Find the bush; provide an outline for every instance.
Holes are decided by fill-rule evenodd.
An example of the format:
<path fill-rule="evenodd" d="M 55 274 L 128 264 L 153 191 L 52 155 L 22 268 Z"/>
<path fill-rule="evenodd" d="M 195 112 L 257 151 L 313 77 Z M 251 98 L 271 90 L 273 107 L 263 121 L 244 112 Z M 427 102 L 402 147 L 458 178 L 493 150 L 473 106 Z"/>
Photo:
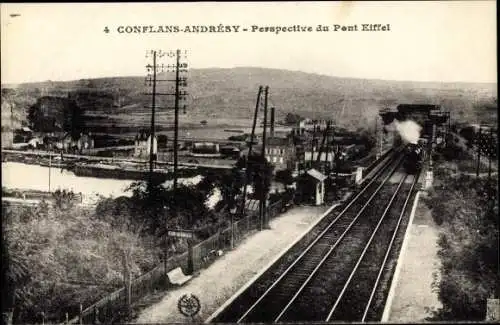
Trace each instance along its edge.
<path fill-rule="evenodd" d="M 241 135 L 237 135 L 229 136 L 228 139 L 230 141 L 246 141 L 247 137 L 246 133 Z"/>
<path fill-rule="evenodd" d="M 284 121 L 286 125 L 295 125 L 301 121 L 302 119 L 302 117 L 300 115 L 291 113 L 287 113 L 287 114 Z"/>
<path fill-rule="evenodd" d="M 426 203 L 431 207 L 434 220 L 443 227 L 438 242 L 439 248 L 438 255 L 441 261 L 441 280 L 434 283 L 443 307 L 435 313 L 433 320 L 456 320 L 479 321 L 484 320 L 486 309 L 486 301 L 492 294 L 496 294 L 497 284 L 500 279 L 498 271 L 498 207 L 497 188 L 495 182 L 462 175 L 457 178 L 441 175 L 441 180 L 430 193 Z"/>
<path fill-rule="evenodd" d="M 275 177 L 276 181 L 280 182 L 286 185 L 291 185 L 294 181 L 294 179 L 292 175 L 292 171 L 289 169 L 284 169 L 286 170 L 281 170 L 277 171 Z"/>

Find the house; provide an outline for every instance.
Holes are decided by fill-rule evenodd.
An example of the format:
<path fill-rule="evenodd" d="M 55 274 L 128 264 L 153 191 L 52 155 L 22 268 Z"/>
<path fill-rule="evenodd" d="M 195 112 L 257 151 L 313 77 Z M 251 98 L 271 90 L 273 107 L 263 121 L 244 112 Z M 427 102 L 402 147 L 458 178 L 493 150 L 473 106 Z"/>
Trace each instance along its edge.
<path fill-rule="evenodd" d="M 221 156 L 220 151 L 220 147 L 218 143 L 204 142 L 195 142 L 192 147 L 191 154 L 192 156 L 201 157 L 219 157 Z"/>
<path fill-rule="evenodd" d="M 262 146 L 259 144 L 254 144 L 252 147 L 252 156 L 256 155 L 260 155 L 262 151 Z M 240 157 L 246 157 L 248 156 L 249 148 L 247 147 L 240 151 Z"/>
<path fill-rule="evenodd" d="M 28 146 L 35 149 L 39 148 L 44 147 L 44 142 L 42 138 L 38 137 L 32 137 L 28 142 Z"/>
<path fill-rule="evenodd" d="M 240 149 L 235 146 L 221 146 L 220 148 L 220 152 L 223 157 L 228 157 L 233 159 L 237 159 L 240 155 Z"/>
<path fill-rule="evenodd" d="M 94 139 L 91 133 L 86 134 L 80 133 L 80 137 L 77 141 L 77 147 L 80 154 L 88 154 L 90 150 L 94 148 L 95 144 Z"/>
<path fill-rule="evenodd" d="M 64 136 L 64 134 L 58 135 L 53 134 L 55 133 L 51 133 L 43 135 L 42 139 L 43 139 L 44 146 L 49 149 L 54 148 L 56 148 L 60 140 L 60 138 Z"/>
<path fill-rule="evenodd" d="M 319 131 L 324 130 L 327 126 L 327 120 L 314 120 L 307 118 L 298 123 L 298 128 L 310 131 L 315 129 Z"/>
<path fill-rule="evenodd" d="M 33 133 L 30 128 L 26 127 L 21 127 L 23 128 L 14 130 L 13 144 L 14 143 L 28 143 L 29 139 L 31 139 L 33 135 Z"/>
<path fill-rule="evenodd" d="M 67 153 L 76 153 L 78 150 L 78 141 L 70 134 L 72 133 L 65 133 L 59 140 L 56 144 L 56 148 L 63 151 Z"/>
<path fill-rule="evenodd" d="M 14 137 L 13 132 L 9 131 L 3 131 L 2 129 L 1 140 L 1 147 L 4 148 L 11 148 L 13 145 L 13 139 Z"/>
<path fill-rule="evenodd" d="M 320 160 L 325 162 L 327 161 L 331 163 L 334 161 L 334 154 L 335 148 L 332 146 L 329 147 L 325 145 L 326 146 L 321 147 L 321 144 L 318 140 L 315 146 L 308 144 L 304 145 L 304 159 L 306 162 L 309 161 L 316 161 L 318 158 L 319 152 L 321 148 L 321 152 Z"/>
<path fill-rule="evenodd" d="M 296 149 L 293 143 L 293 138 L 289 136 L 285 138 L 279 137 L 271 137 L 266 140 L 266 145 L 265 156 L 268 162 L 272 163 L 275 167 L 274 170 L 277 171 L 286 169 L 290 169 L 292 170 L 296 169 Z"/>
<path fill-rule="evenodd" d="M 315 205 L 320 205 L 324 203 L 325 189 L 324 182 L 327 177 L 323 174 L 315 169 L 311 169 L 307 171 L 306 175 L 308 179 L 308 188 L 314 189 L 313 193 L 314 193 L 313 201 Z"/>
<path fill-rule="evenodd" d="M 149 131 L 141 131 L 135 136 L 134 153 L 134 157 L 144 158 L 148 158 L 150 154 L 151 142 L 151 136 Z M 157 138 L 155 135 L 153 142 L 153 154 L 157 154 L 158 150 L 158 147 Z"/>
<path fill-rule="evenodd" d="M 314 137 L 321 138 L 325 129 L 327 128 L 328 122 L 327 120 L 317 120 L 305 119 L 300 122 L 292 129 L 292 133 L 294 136 L 302 138 L 302 140 L 309 141 Z"/>

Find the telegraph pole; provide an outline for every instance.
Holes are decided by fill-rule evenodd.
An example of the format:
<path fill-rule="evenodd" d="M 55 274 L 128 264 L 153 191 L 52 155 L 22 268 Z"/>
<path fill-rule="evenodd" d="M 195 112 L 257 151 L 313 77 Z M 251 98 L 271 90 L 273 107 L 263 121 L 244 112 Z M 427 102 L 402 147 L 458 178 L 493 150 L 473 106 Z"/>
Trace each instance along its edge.
<path fill-rule="evenodd" d="M 375 116 L 375 139 L 376 145 L 375 143 L 376 151 L 376 159 L 379 159 L 378 144 L 378 131 L 379 133 L 378 126 L 378 118 L 379 117 Z"/>
<path fill-rule="evenodd" d="M 179 102 L 187 97 L 187 92 L 179 90 L 181 86 L 187 86 L 187 77 L 180 77 L 180 72 L 187 72 L 188 64 L 180 62 L 181 50 L 165 52 L 152 50 L 147 52 L 146 57 L 151 53 L 153 58 L 153 65 L 148 64 L 146 67 L 148 72 L 152 69 L 152 76 L 148 74 L 145 81 L 152 87 L 152 93 L 148 94 L 152 96 L 152 106 L 150 107 L 152 111 L 151 124 L 150 161 L 150 169 L 149 182 L 150 186 L 153 184 L 154 172 L 153 168 L 155 159 L 154 147 L 155 131 L 155 121 L 156 95 L 167 96 L 174 96 L 174 107 L 163 107 L 167 109 L 174 109 L 174 171 L 173 194 L 173 208 L 174 216 L 177 216 L 177 203 L 178 165 L 178 157 L 177 153 L 178 147 L 178 122 Z M 175 86 L 175 93 L 163 93 L 157 92 L 156 86 L 158 82 L 174 82 Z M 168 222 L 165 213 L 165 236 L 164 269 L 165 275 L 167 272 L 168 240 Z M 157 57 L 164 57 L 162 56 L 175 57 L 176 61 L 175 65 L 167 65 L 161 64 L 161 66 L 157 64 Z M 166 78 L 161 80 L 157 79 L 157 71 L 165 72 L 171 72 L 175 71 L 175 79 Z M 188 273 L 192 273 L 192 242 L 188 239 L 189 250 Z M 191 225 L 191 216 L 189 216 L 188 222 L 189 228 Z M 186 107 L 184 104 L 184 112 Z"/>
<path fill-rule="evenodd" d="M 261 171 L 265 173 L 266 161 L 265 151 L 266 147 L 266 132 L 267 126 L 268 104 L 268 94 L 269 88 L 267 85 L 265 88 L 264 111 L 263 139 L 261 157 L 262 155 L 262 162 Z M 264 226 L 266 218 L 266 209 L 267 193 L 263 192 L 261 196 L 261 200 L 260 204 L 261 208 L 261 214 L 260 212 L 261 218 L 260 229 L 262 230 Z M 267 177 L 267 173 L 260 176 L 263 176 L 261 180 L 262 189 L 264 189 Z"/>
<path fill-rule="evenodd" d="M 328 143 L 329 134 L 330 130 L 330 119 L 327 123 L 325 130 L 323 132 L 323 136 L 322 141 L 319 147 L 318 154 L 316 159 L 316 163 L 322 172 L 325 172 L 327 163 L 328 163 L 328 155 L 327 148 L 325 148 L 325 142 Z M 323 165 L 321 162 L 321 158 L 324 151 L 326 155 L 326 161 Z"/>
<path fill-rule="evenodd" d="M 180 50 L 177 50 L 176 53 L 175 86 L 175 93 L 174 112 L 175 110 L 174 119 L 174 178 L 173 182 L 174 194 L 174 200 L 173 205 L 174 203 L 175 216 L 177 216 L 177 197 L 178 175 L 178 126 L 179 120 L 178 122 L 179 100 L 179 76 L 180 54 Z M 189 218 L 188 223 L 191 227 L 191 217 L 189 214 Z"/>
<path fill-rule="evenodd" d="M 490 139 L 490 143 L 491 147 L 489 151 L 490 151 L 488 155 L 488 179 L 491 180 L 491 166 L 492 162 L 493 146 L 493 132 L 492 134 L 493 129 L 494 128 L 490 127 L 490 133 L 489 135 Z"/>
<path fill-rule="evenodd" d="M 379 133 L 379 145 L 377 159 L 378 159 L 382 156 L 383 150 L 384 134 L 383 129 L 383 125 Z M 377 127 L 378 125 L 378 116 L 377 118 Z"/>
<path fill-rule="evenodd" d="M 151 128 L 150 137 L 151 141 L 150 142 L 150 148 L 149 163 L 150 171 L 149 178 L 150 186 L 153 182 L 153 176 L 154 154 L 154 149 L 155 127 L 155 111 L 156 89 L 156 60 L 157 52 L 153 50 L 153 67 L 152 100 L 152 104 L 151 108 L 152 110 L 151 119 L 151 123 L 150 130 Z"/>
<path fill-rule="evenodd" d="M 314 160 L 314 155 L 316 139 L 316 125 L 314 121 L 313 124 L 313 133 L 311 149 L 311 154 L 310 167 L 308 168 L 314 168 L 313 164 Z"/>
<path fill-rule="evenodd" d="M 51 191 L 51 152 L 49 148 L 49 176 L 48 180 L 49 194 Z"/>
<path fill-rule="evenodd" d="M 333 121 L 331 120 L 329 120 L 329 122 L 328 126 L 330 127 L 327 134 L 326 153 L 326 166 L 327 166 L 326 170 L 327 176 L 329 176 L 331 168 L 331 164 L 328 158 L 328 155 L 332 156 L 331 149 L 332 151 L 331 146 L 334 140 L 334 130 Z"/>
<path fill-rule="evenodd" d="M 173 109 L 175 113 L 174 122 L 174 194 L 177 187 L 177 158 L 178 136 L 178 120 L 179 102 L 187 97 L 187 92 L 179 90 L 181 86 L 187 86 L 187 77 L 180 77 L 180 72 L 187 72 L 187 63 L 180 63 L 181 50 L 165 52 L 152 50 L 147 52 L 147 56 L 150 52 L 153 57 L 153 65 L 148 64 L 146 67 L 148 71 L 153 70 L 151 75 L 147 76 L 146 81 L 152 88 L 152 93 L 147 94 L 152 96 L 152 106 L 147 108 L 152 108 L 151 127 L 151 134 L 152 136 L 150 146 L 150 181 L 152 179 L 154 160 L 154 147 L 153 143 L 155 131 L 155 122 L 156 96 L 174 96 L 174 107 L 163 107 L 167 109 Z M 157 82 L 174 82 L 175 86 L 175 90 L 174 93 L 163 93 L 157 92 L 156 88 Z M 176 57 L 176 64 L 174 65 L 157 64 L 157 58 L 166 56 L 171 58 L 172 57 Z M 175 79 L 157 79 L 157 71 L 166 72 L 175 72 Z M 184 112 L 186 107 L 184 104 Z"/>
<path fill-rule="evenodd" d="M 247 157 L 245 161 L 245 177 L 243 193 L 243 197 L 241 209 L 241 216 L 244 214 L 246 203 L 247 186 L 250 178 L 249 161 L 252 151 L 254 141 L 255 131 L 260 103 L 263 87 L 259 86 L 255 109 L 254 114 L 251 134 L 250 139 L 248 143 L 248 153 Z"/>
<path fill-rule="evenodd" d="M 478 134 L 476 139 L 477 139 L 476 143 L 477 147 L 477 159 L 476 172 L 476 176 L 479 177 L 480 165 L 481 150 L 480 149 L 480 140 L 481 136 L 482 126 L 480 126 L 479 129 Z"/>

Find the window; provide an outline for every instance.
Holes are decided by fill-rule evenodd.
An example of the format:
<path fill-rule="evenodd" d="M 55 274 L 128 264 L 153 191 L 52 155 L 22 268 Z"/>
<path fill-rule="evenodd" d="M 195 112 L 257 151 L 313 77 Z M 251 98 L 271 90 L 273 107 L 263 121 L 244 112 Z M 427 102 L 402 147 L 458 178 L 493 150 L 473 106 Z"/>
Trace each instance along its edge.
<path fill-rule="evenodd" d="M 282 165 L 283 161 L 283 157 L 280 157 L 280 162 Z"/>
<path fill-rule="evenodd" d="M 275 155 L 273 158 L 273 163 L 276 163 L 277 159 L 277 158 Z"/>

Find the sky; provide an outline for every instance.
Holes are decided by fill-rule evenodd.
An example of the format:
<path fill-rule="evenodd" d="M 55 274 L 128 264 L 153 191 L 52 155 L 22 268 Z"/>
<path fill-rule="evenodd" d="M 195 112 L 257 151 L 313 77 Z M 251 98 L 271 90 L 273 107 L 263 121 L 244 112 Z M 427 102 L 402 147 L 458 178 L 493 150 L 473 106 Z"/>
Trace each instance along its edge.
<path fill-rule="evenodd" d="M 250 66 L 294 70 L 343 77 L 396 80 L 451 82 L 497 82 L 496 37 L 496 1 L 359 2 L 353 1 L 334 2 L 176 3 L 133 3 L 1 4 L 1 84 L 53 80 L 71 80 L 102 77 L 146 75 L 145 64 L 151 61 L 144 54 L 153 49 L 166 51 L 180 49 L 186 52 L 189 67 L 194 68 Z M 239 32 L 209 33 L 118 33 L 119 26 L 178 26 L 182 30 L 188 25 L 220 25 L 239 25 Z M 312 26 L 313 32 L 251 32 L 252 26 L 294 26 Z M 390 31 L 361 31 L 363 24 L 389 24 Z M 356 26 L 357 31 L 332 31 L 334 25 Z M 330 31 L 316 32 L 318 24 L 329 27 Z M 103 32 L 106 26 L 110 33 Z"/>

